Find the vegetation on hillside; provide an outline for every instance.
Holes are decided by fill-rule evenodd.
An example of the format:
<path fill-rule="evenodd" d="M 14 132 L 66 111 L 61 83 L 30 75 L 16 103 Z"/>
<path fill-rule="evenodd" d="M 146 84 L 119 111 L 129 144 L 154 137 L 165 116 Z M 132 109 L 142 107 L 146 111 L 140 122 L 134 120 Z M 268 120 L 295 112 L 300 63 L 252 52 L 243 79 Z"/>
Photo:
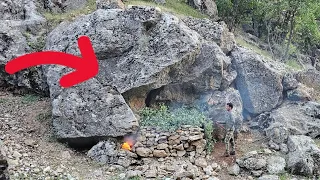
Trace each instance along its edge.
<path fill-rule="evenodd" d="M 84 8 L 77 9 L 63 13 L 57 13 L 45 12 L 44 15 L 47 21 L 53 26 L 54 26 L 62 22 L 63 21 L 69 21 L 76 17 L 80 15 L 84 15 L 89 14 L 96 10 L 96 0 L 88 0 L 88 1 Z"/>
<path fill-rule="evenodd" d="M 208 17 L 190 6 L 183 0 L 166 0 L 166 4 L 163 5 L 157 4 L 152 0 L 129 0 L 129 1 L 124 3 L 127 5 L 142 5 L 149 6 L 158 7 L 162 10 L 166 12 L 169 12 L 178 15 L 186 16 L 190 16 L 198 18 L 203 18 Z"/>
<path fill-rule="evenodd" d="M 270 51 L 285 61 L 289 59 L 291 54 L 304 53 L 314 57 L 315 49 L 320 48 L 320 1 L 316 0 L 285 0 L 279 1 L 271 0 L 245 0 L 241 1 L 225 0 L 215 0 L 218 8 L 219 15 L 228 25 L 231 30 L 235 29 L 239 26 L 245 24 L 251 26 L 255 34 L 266 42 L 268 43 Z M 280 45 L 281 48 L 276 49 L 274 45 Z M 296 47 L 294 51 L 291 51 L 292 46 Z"/>
<path fill-rule="evenodd" d="M 157 109 L 149 108 L 145 108 L 140 111 L 141 119 L 140 126 L 148 126 L 157 127 L 163 130 L 167 131 L 171 131 L 171 132 L 176 130 L 183 125 L 189 125 L 204 128 L 205 132 L 205 136 L 207 141 L 207 151 L 211 153 L 213 146 L 214 142 L 213 135 L 213 130 L 214 130 L 212 121 L 211 121 L 202 113 L 198 110 L 194 108 L 189 108 L 183 107 L 172 110 L 169 110 L 169 108 L 161 103 Z"/>

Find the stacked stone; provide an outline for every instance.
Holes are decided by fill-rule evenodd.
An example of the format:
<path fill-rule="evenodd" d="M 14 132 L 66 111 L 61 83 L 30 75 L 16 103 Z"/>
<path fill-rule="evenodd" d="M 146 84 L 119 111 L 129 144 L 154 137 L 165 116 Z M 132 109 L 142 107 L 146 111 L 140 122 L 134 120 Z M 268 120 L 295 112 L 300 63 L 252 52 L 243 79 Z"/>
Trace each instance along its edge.
<path fill-rule="evenodd" d="M 204 138 L 204 130 L 198 127 L 187 126 L 183 126 L 177 130 L 173 132 L 166 131 L 160 130 L 156 128 L 151 128 L 149 127 L 141 129 L 140 134 L 131 152 L 135 152 L 138 156 L 143 157 L 152 157 L 156 158 L 175 157 L 188 157 L 193 158 L 204 157 L 206 156 L 206 152 L 205 148 L 206 144 L 206 140 Z"/>

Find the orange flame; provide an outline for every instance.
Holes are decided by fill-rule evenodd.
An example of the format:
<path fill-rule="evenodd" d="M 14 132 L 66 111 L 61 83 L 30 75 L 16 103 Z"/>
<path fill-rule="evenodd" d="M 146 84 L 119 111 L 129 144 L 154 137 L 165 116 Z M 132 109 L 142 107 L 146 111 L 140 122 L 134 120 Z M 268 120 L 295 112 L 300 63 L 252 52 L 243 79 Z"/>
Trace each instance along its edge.
<path fill-rule="evenodd" d="M 131 151 L 131 147 L 129 143 L 127 142 L 126 142 L 122 144 L 122 149 L 128 150 Z"/>

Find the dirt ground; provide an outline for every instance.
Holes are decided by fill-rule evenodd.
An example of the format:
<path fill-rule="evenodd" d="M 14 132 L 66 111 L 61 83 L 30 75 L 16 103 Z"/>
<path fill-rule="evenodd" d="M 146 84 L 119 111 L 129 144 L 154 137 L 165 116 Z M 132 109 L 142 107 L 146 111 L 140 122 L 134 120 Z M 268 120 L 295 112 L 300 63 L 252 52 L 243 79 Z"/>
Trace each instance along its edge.
<path fill-rule="evenodd" d="M 14 95 L 5 91 L 0 91 L 0 142 L 4 147 L 4 152 L 8 158 L 9 166 L 9 171 L 11 179 L 105 179 L 114 175 L 113 169 L 106 165 L 100 166 L 85 155 L 85 153 L 76 151 L 68 147 L 64 144 L 57 142 L 50 131 L 50 116 L 51 112 L 50 100 L 47 98 L 41 98 L 32 94 L 21 96 Z"/>
<path fill-rule="evenodd" d="M 8 159 L 10 166 L 9 172 L 12 179 L 85 179 L 111 179 L 121 172 L 116 172 L 115 168 L 107 165 L 101 166 L 86 156 L 85 152 L 81 152 L 71 149 L 67 145 L 56 141 L 52 134 L 50 125 L 51 123 L 50 119 L 51 109 L 50 100 L 47 98 L 41 98 L 31 94 L 20 96 L 4 91 L 0 91 L 0 144 L 4 144 L 4 151 Z M 227 167 L 235 163 L 236 159 L 244 154 L 253 150 L 259 150 L 267 145 L 259 133 L 252 132 L 250 133 L 243 133 L 238 137 L 236 148 L 236 156 L 224 157 L 225 147 L 224 142 L 217 142 L 212 153 L 213 161 L 219 164 L 223 168 L 218 174 L 219 180 L 240 179 L 248 179 L 248 174 L 241 174 L 237 177 L 228 175 Z"/>

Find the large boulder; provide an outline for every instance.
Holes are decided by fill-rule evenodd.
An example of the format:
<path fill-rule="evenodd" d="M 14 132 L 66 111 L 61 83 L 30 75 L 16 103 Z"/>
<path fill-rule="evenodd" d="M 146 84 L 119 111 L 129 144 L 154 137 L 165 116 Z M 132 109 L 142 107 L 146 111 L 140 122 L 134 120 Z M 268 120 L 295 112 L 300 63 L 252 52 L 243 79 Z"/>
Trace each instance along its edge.
<path fill-rule="evenodd" d="M 225 22 L 221 21 L 219 22 L 215 22 L 209 19 L 199 19 L 188 17 L 189 18 L 185 18 L 181 19 L 186 23 L 187 26 L 196 31 L 207 41 L 211 41 L 215 42 L 220 46 L 224 53 L 228 53 L 234 48 L 236 44 L 234 35 L 229 30 Z"/>
<path fill-rule="evenodd" d="M 203 101 L 204 99 L 206 101 L 200 104 L 205 104 L 209 107 L 207 107 L 206 111 L 208 111 L 208 116 L 215 121 L 217 121 L 223 124 L 225 120 L 225 116 L 227 112 L 225 108 L 226 108 L 226 103 L 232 102 L 234 106 L 233 111 L 233 112 L 236 122 L 236 128 L 238 129 L 241 127 L 243 119 L 242 112 L 243 110 L 242 105 L 242 101 L 240 96 L 239 91 L 236 90 L 232 88 L 230 88 L 224 91 L 215 91 L 203 97 Z"/>
<path fill-rule="evenodd" d="M 217 18 L 218 14 L 217 6 L 213 0 L 188 0 L 187 3 L 194 8 L 197 9 L 202 12 L 208 15 L 212 18 L 214 19 Z"/>
<path fill-rule="evenodd" d="M 250 113 L 256 115 L 264 112 L 269 111 L 277 107 L 281 103 L 283 98 L 282 93 L 283 89 L 282 82 L 283 77 L 282 72 L 279 72 L 271 62 L 267 63 L 265 59 L 261 56 L 253 52 L 253 51 L 238 47 L 232 51 L 232 62 L 235 67 L 237 71 L 236 86 L 239 91 L 242 98 L 244 109 Z"/>
<path fill-rule="evenodd" d="M 196 61 L 188 70 L 189 74 L 195 76 L 189 79 L 192 79 L 186 82 L 167 85 L 158 90 L 153 92 L 155 94 L 149 94 L 151 98 L 154 98 L 149 101 L 156 102 L 169 102 L 189 104 L 193 104 L 195 100 L 201 99 L 201 97 L 204 93 L 209 92 L 215 91 L 220 89 L 224 79 L 222 69 L 226 68 L 223 66 L 229 66 L 230 62 L 226 56 L 222 52 L 218 45 L 213 42 L 211 43 L 204 43 L 201 48 L 201 53 L 196 56 Z M 185 75 L 186 78 L 190 75 Z"/>
<path fill-rule="evenodd" d="M 45 94 L 48 94 L 48 88 L 44 77 L 42 72 L 39 68 L 35 67 L 24 70 L 12 75 L 7 74 L 4 69 L 6 63 L 12 59 L 16 57 L 20 56 L 32 51 L 32 47 L 30 47 L 36 43 L 29 42 L 29 38 L 37 35 L 42 27 L 45 21 L 46 20 L 37 13 L 35 4 L 31 1 L 23 2 L 19 0 L 14 0 L 10 1 L 5 1 L 0 4 L 0 12 L 5 12 L 0 15 L 0 27 L 1 25 L 0 35 L 0 86 L 4 87 L 8 86 L 12 86 L 22 88 L 27 88 L 31 90 Z"/>
<path fill-rule="evenodd" d="M 310 102 L 286 102 L 277 109 L 273 111 L 268 115 L 264 114 L 265 118 L 259 118 L 265 121 L 260 121 L 261 127 L 265 128 L 266 134 L 273 142 L 280 144 L 285 143 L 289 135 L 307 135 L 315 138 L 320 136 L 320 105 L 319 103 L 308 101 Z"/>
<path fill-rule="evenodd" d="M 318 175 L 320 174 L 320 150 L 311 138 L 307 136 L 301 135 L 297 135 L 295 136 L 289 136 L 287 144 L 288 146 L 289 151 L 288 155 L 287 168 L 294 174 L 307 176 Z"/>
<path fill-rule="evenodd" d="M 314 91 L 311 95 L 316 99 L 314 100 L 320 100 L 320 71 L 318 71 L 314 69 L 307 69 L 309 70 L 302 71 L 297 73 L 296 75 L 296 79 L 300 82 L 309 87 L 314 89 Z"/>
<path fill-rule="evenodd" d="M 52 106 L 53 108 L 52 112 L 53 116 L 53 126 L 56 137 L 61 140 L 69 142 L 71 146 L 89 146 L 94 144 L 104 137 L 115 137 L 122 136 L 135 131 L 138 125 L 138 123 L 133 113 L 126 103 L 122 96 L 113 88 L 109 86 L 103 86 L 97 79 L 92 79 L 74 88 L 65 89 L 53 98 Z M 51 79 L 54 74 L 55 69 L 48 70 L 49 78 Z M 48 83 L 55 83 L 50 80 Z"/>
<path fill-rule="evenodd" d="M 57 137 L 68 141 L 80 138 L 90 139 L 98 137 L 120 136 L 134 131 L 137 123 L 131 111 L 120 94 L 124 96 L 130 106 L 141 96 L 144 103 L 149 92 L 168 85 L 189 82 L 194 82 L 198 92 L 219 88 L 221 82 L 223 58 L 227 58 L 215 43 L 203 41 L 200 35 L 188 27 L 176 17 L 168 14 L 158 12 L 155 8 L 133 6 L 125 11 L 118 9 L 98 10 L 90 15 L 84 16 L 71 23 L 63 23 L 50 33 L 46 45 L 46 49 L 65 52 L 76 55 L 80 55 L 76 41 L 79 36 L 86 35 L 90 37 L 97 57 L 99 61 L 100 71 L 96 77 L 86 82 L 68 89 L 62 89 L 58 83 L 61 76 L 72 70 L 67 68 L 58 66 L 48 66 L 44 68 L 50 90 L 50 95 L 53 100 L 53 123 Z M 109 92 L 108 87 L 114 87 L 117 91 Z M 201 78 L 202 82 L 194 81 Z M 205 85 L 211 81 L 211 85 Z"/>

